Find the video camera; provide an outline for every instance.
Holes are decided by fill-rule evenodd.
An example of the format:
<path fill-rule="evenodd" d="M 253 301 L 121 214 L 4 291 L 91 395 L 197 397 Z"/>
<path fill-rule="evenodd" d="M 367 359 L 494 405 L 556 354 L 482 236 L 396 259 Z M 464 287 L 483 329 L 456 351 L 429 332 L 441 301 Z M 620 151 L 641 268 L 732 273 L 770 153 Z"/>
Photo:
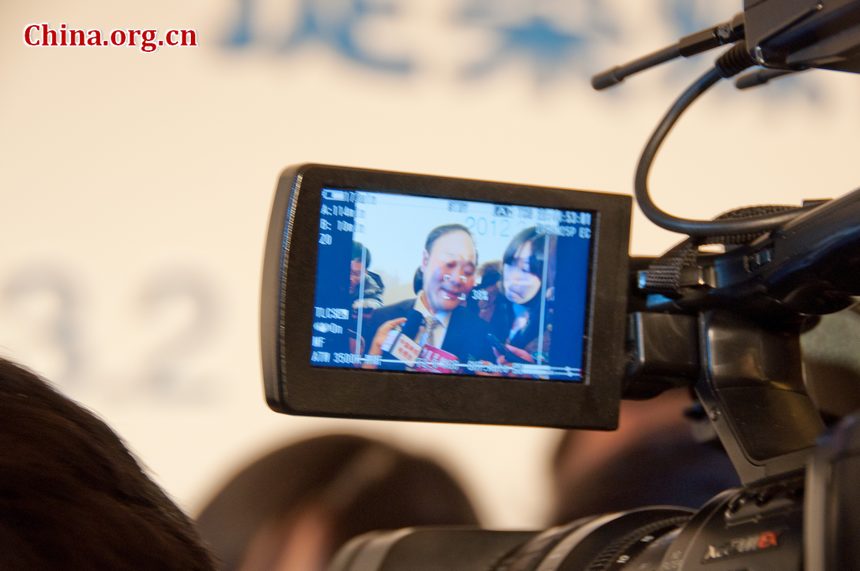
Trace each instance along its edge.
<path fill-rule="evenodd" d="M 275 198 L 266 249 L 262 302 L 262 344 L 266 398 L 274 410 L 291 414 L 608 429 L 616 428 L 621 398 L 644 399 L 675 387 L 691 387 L 744 484 L 716 496 L 701 509 L 654 507 L 586 518 L 539 533 L 444 529 L 413 529 L 375 533 L 355 539 L 338 554 L 332 569 L 666 570 L 860 569 L 860 552 L 852 544 L 860 528 L 860 442 L 859 415 L 849 415 L 829 430 L 806 388 L 800 336 L 836 312 L 851 311 L 860 290 L 860 189 L 838 199 L 791 206 L 743 208 L 710 221 L 678 219 L 652 203 L 647 182 L 651 163 L 670 129 L 689 105 L 716 82 L 754 67 L 762 68 L 737 80 L 742 89 L 812 67 L 860 72 L 860 1 L 747 0 L 742 13 L 722 24 L 687 37 L 675 45 L 596 76 L 592 84 L 599 90 L 658 63 L 728 44 L 733 46 L 675 102 L 648 142 L 637 169 L 634 194 L 641 209 L 655 224 L 690 237 L 657 259 L 627 259 L 631 199 L 618 195 L 317 165 L 291 167 L 282 174 Z"/>

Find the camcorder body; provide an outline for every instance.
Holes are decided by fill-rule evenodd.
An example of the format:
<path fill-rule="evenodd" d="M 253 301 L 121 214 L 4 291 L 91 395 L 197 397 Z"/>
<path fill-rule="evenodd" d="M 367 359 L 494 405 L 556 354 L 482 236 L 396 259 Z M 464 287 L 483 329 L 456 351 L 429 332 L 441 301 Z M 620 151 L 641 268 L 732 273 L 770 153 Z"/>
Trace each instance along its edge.
<path fill-rule="evenodd" d="M 636 201 L 652 222 L 690 237 L 657 259 L 628 257 L 631 202 L 629 196 L 310 164 L 291 167 L 283 172 L 274 199 L 264 262 L 261 326 L 265 393 L 271 409 L 290 414 L 611 430 L 617 427 L 621 399 L 646 399 L 676 387 L 690 387 L 700 403 L 700 417 L 722 444 L 743 485 L 720 493 L 700 509 L 660 506 L 592 516 L 540 532 L 497 532 L 474 529 L 411 529 L 375 532 L 355 539 L 338 552 L 332 570 L 613 570 L 860 570 L 860 550 L 854 542 L 860 527 L 860 413 L 860 402 L 844 404 L 848 414 L 824 416 L 808 391 L 812 367 L 800 337 L 825 327 L 830 317 L 855 312 L 860 281 L 860 190 L 798 207 L 743 208 L 710 221 L 681 220 L 659 210 L 647 195 L 649 165 L 666 134 L 686 107 L 716 81 L 755 66 L 785 74 L 813 67 L 850 71 L 860 70 L 860 2 L 813 3 L 759 0 L 726 23 L 682 39 L 679 44 L 594 77 L 595 87 L 603 88 L 656 63 L 730 43 L 733 47 L 674 104 L 646 147 L 636 175 Z M 832 336 L 824 340 L 853 354 L 856 337 Z M 824 376 L 850 376 L 857 371 L 823 367 Z M 826 378 L 813 381 L 845 383 L 860 379 Z"/>

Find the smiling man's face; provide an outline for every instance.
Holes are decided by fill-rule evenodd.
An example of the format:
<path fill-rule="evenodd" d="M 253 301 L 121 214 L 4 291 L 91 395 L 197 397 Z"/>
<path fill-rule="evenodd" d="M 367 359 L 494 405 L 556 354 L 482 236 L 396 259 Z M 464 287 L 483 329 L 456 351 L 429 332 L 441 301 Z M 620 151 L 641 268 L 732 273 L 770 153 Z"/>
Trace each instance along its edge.
<path fill-rule="evenodd" d="M 428 252 L 424 250 L 422 262 L 424 301 L 428 308 L 435 313 L 440 311 L 449 312 L 456 308 L 463 301 L 474 286 L 477 256 L 473 240 L 466 232 L 456 230 L 438 237 Z"/>

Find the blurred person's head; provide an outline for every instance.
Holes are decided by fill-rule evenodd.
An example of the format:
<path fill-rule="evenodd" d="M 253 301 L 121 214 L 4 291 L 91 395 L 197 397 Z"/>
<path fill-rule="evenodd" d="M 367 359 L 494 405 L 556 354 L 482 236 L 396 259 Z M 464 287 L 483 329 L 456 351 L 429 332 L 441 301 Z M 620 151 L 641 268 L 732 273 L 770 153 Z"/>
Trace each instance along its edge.
<path fill-rule="evenodd" d="M 92 414 L 61 395 L 32 373 L 0 358 L 0 569 L 156 569 L 201 570 L 213 568 L 210 557 L 203 547 L 191 522 L 147 476 L 114 432 Z"/>
<path fill-rule="evenodd" d="M 468 499 L 454 479 L 435 462 L 408 454 L 380 442 L 356 436 L 329 435 L 305 440 L 282 448 L 252 463 L 226 484 L 203 509 L 198 518 L 201 533 L 228 570 L 291 570 L 314 571 L 325 567 L 338 548 L 353 537 L 369 531 L 423 525 L 477 524 L 476 516 Z"/>
<path fill-rule="evenodd" d="M 622 401 L 618 431 L 566 431 L 559 442 L 553 459 L 552 472 L 555 495 L 553 505 L 552 524 L 560 524 L 587 516 L 657 505 L 674 505 L 697 508 L 721 491 L 739 485 L 739 478 L 723 449 L 715 442 L 704 443 L 696 441 L 684 412 L 692 402 L 688 391 L 676 388 L 648 401 Z"/>
<path fill-rule="evenodd" d="M 474 286 L 477 263 L 477 252 L 472 235 L 466 227 L 458 224 L 450 224 L 437 227 L 431 231 L 426 240 L 421 262 L 422 284 L 425 305 L 434 313 L 452 311 L 462 303 Z"/>
<path fill-rule="evenodd" d="M 539 234 L 535 227 L 531 227 L 521 231 L 512 238 L 503 255 L 502 282 L 502 288 L 507 299 L 512 303 L 524 305 L 535 299 L 541 287 L 544 274 L 545 250 L 547 239 L 546 234 Z"/>
<path fill-rule="evenodd" d="M 484 288 L 498 287 L 499 283 L 501 280 L 501 263 L 498 261 L 489 261 L 480 265 L 478 269 L 478 276 L 480 280 L 480 286 Z"/>

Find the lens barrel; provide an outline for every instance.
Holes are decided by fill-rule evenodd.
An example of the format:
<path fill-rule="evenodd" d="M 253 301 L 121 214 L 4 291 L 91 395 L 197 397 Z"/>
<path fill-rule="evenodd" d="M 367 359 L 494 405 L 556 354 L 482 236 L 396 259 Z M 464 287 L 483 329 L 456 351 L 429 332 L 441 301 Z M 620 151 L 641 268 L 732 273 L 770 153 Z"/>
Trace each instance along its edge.
<path fill-rule="evenodd" d="M 683 508 L 654 507 L 583 519 L 542 532 L 490 531 L 473 528 L 410 528 L 392 531 L 372 532 L 354 539 L 341 549 L 328 571 L 394 571 L 398 570 L 421 571 L 473 571 L 477 569 L 500 571 L 599 571 L 611 569 L 617 563 L 630 561 L 661 545 L 657 540 L 664 535 L 676 532 L 692 515 L 694 511 Z"/>
<path fill-rule="evenodd" d="M 366 534 L 351 541 L 338 553 L 329 571 L 661 571 L 801 571 L 802 565 L 804 480 L 800 473 L 747 487 L 728 490 L 718 495 L 697 511 L 686 508 L 657 506 L 585 518 L 540 532 L 490 531 L 473 528 L 411 528 Z"/>

